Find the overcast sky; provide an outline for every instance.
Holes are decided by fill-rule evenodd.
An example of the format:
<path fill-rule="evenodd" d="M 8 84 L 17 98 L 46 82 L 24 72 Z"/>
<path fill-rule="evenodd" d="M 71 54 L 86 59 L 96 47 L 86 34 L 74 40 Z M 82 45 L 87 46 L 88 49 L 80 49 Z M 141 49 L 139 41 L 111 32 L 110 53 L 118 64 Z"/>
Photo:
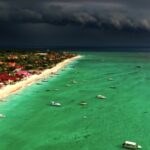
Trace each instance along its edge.
<path fill-rule="evenodd" d="M 150 46 L 150 4 L 150 0 L 0 0 L 0 46 L 32 46 L 89 46 Z"/>

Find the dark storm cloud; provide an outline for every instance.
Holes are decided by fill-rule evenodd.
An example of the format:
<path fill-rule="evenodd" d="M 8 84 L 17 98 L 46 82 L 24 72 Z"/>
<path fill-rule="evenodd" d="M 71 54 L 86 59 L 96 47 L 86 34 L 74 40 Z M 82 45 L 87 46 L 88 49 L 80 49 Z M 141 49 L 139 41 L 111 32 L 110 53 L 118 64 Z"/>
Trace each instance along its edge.
<path fill-rule="evenodd" d="M 0 0 L 0 22 L 29 23 L 46 23 L 54 25 L 73 25 L 93 27 L 101 28 L 102 27 L 112 27 L 117 29 L 128 28 L 132 28 L 136 29 L 139 28 L 146 29 L 150 30 L 150 11 L 148 7 L 150 3 L 148 0 L 125 0 L 127 1 L 119 0 L 107 0 L 107 2 L 103 0 L 41 0 L 32 0 L 28 1 L 14 0 Z"/>

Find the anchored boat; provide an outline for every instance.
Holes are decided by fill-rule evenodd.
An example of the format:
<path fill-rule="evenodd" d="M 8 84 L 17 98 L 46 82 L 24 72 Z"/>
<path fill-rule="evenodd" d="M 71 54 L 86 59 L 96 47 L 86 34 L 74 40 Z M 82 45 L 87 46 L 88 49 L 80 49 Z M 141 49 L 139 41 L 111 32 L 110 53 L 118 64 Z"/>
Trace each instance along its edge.
<path fill-rule="evenodd" d="M 83 101 L 79 103 L 81 104 L 79 105 L 85 106 L 83 105 L 87 105 L 87 102 Z"/>
<path fill-rule="evenodd" d="M 106 99 L 106 97 L 102 95 L 97 95 L 96 97 L 99 99 Z"/>
<path fill-rule="evenodd" d="M 5 118 L 6 116 L 2 114 L 0 114 L 0 118 Z"/>
<path fill-rule="evenodd" d="M 133 149 L 141 149 L 142 147 L 142 146 L 137 144 L 137 143 L 129 141 L 125 141 L 122 145 L 124 148 Z"/>
<path fill-rule="evenodd" d="M 51 101 L 50 105 L 53 106 L 61 106 L 61 103 L 53 101 Z"/>

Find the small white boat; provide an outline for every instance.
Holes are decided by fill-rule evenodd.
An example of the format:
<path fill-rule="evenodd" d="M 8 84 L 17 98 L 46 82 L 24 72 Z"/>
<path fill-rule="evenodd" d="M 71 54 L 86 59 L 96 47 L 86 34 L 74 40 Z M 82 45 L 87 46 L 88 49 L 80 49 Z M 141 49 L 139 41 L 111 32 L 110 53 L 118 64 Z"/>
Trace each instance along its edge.
<path fill-rule="evenodd" d="M 75 84 L 78 82 L 76 80 L 72 80 L 72 83 Z"/>
<path fill-rule="evenodd" d="M 50 105 L 53 106 L 61 106 L 61 103 L 53 101 L 51 101 Z"/>
<path fill-rule="evenodd" d="M 97 95 L 96 97 L 100 99 L 106 99 L 106 97 L 102 95 Z"/>
<path fill-rule="evenodd" d="M 108 78 L 108 81 L 113 81 L 113 78 Z"/>
<path fill-rule="evenodd" d="M 87 102 L 83 101 L 79 103 L 81 104 L 79 105 L 85 106 L 83 105 L 87 105 Z"/>
<path fill-rule="evenodd" d="M 6 116 L 2 114 L 0 114 L 0 118 L 5 118 Z"/>
<path fill-rule="evenodd" d="M 141 149 L 142 147 L 142 146 L 137 144 L 137 143 L 129 141 L 125 141 L 122 145 L 124 148 L 133 149 Z"/>
<path fill-rule="evenodd" d="M 59 91 L 59 89 L 54 89 L 54 91 Z"/>

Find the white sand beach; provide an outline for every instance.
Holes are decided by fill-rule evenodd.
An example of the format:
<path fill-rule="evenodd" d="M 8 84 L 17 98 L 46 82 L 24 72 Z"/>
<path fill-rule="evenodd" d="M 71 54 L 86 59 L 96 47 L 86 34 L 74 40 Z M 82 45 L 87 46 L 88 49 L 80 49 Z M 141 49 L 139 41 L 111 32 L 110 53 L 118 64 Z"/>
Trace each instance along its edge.
<path fill-rule="evenodd" d="M 57 73 L 57 72 L 63 68 L 68 64 L 73 61 L 80 58 L 81 57 L 80 55 L 69 59 L 64 60 L 64 61 L 59 63 L 54 67 L 53 68 L 44 70 L 41 74 L 37 75 L 33 75 L 28 78 L 27 78 L 12 85 L 8 85 L 4 87 L 1 89 L 0 90 L 0 101 L 2 100 L 11 94 L 13 94 L 32 84 L 42 79 L 44 79 L 48 77 L 52 76 Z"/>

